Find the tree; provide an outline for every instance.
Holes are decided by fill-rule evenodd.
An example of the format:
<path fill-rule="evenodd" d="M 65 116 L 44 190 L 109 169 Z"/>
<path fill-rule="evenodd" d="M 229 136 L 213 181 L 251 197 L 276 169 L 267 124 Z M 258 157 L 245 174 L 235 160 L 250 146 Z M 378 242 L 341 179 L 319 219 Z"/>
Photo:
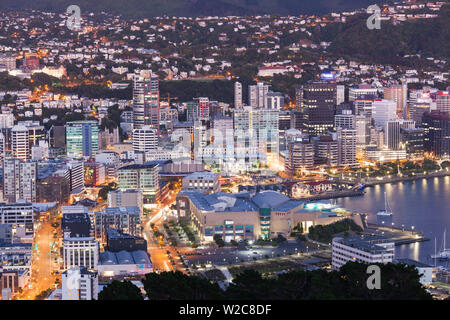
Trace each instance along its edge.
<path fill-rule="evenodd" d="M 221 247 L 225 246 L 225 243 L 223 239 L 219 234 L 215 234 L 213 238 L 216 243 L 219 247 Z"/>
<path fill-rule="evenodd" d="M 52 289 L 48 288 L 49 289 L 44 290 L 38 294 L 35 298 L 35 300 L 44 300 L 49 296 L 52 291 Z"/>
<path fill-rule="evenodd" d="M 446 169 L 446 168 L 450 167 L 450 161 L 443 161 L 441 164 L 442 169 Z"/>
<path fill-rule="evenodd" d="M 221 299 L 224 297 L 224 293 L 217 284 L 196 276 L 189 276 L 177 271 L 173 272 L 163 272 L 159 274 L 153 273 L 146 274 L 144 281 L 143 279 L 144 288 L 150 300 L 212 300 Z"/>
<path fill-rule="evenodd" d="M 143 297 L 139 288 L 130 282 L 126 280 L 121 282 L 121 281 L 114 280 L 103 289 L 99 294 L 98 297 L 99 300 L 143 300 Z"/>

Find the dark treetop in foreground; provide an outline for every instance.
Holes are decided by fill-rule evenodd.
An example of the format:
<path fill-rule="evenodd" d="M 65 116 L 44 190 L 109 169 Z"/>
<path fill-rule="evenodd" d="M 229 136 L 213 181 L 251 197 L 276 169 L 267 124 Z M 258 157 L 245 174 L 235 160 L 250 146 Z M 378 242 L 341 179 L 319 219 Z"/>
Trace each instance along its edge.
<path fill-rule="evenodd" d="M 433 297 L 423 288 L 419 281 L 420 277 L 416 267 L 389 263 L 385 265 L 379 264 L 381 271 L 381 290 L 369 290 L 366 283 L 369 276 L 366 272 L 368 264 L 349 262 L 338 271 L 328 272 L 324 270 L 304 271 L 293 271 L 280 275 L 275 278 L 264 278 L 257 272 L 253 270 L 247 270 L 236 276 L 225 292 L 217 284 L 196 276 L 189 276 L 179 272 L 164 272 L 160 274 L 153 273 L 147 274 L 143 282 L 149 300 L 319 300 L 334 300 L 339 299 L 362 300 L 429 300 Z M 122 296 L 120 287 L 115 281 L 112 285 L 116 288 L 115 296 L 107 296 L 111 299 L 118 299 Z M 129 292 L 129 283 L 123 285 L 123 290 Z M 98 299 L 105 299 L 105 295 L 100 294 Z M 107 286 L 104 290 L 110 291 Z"/>

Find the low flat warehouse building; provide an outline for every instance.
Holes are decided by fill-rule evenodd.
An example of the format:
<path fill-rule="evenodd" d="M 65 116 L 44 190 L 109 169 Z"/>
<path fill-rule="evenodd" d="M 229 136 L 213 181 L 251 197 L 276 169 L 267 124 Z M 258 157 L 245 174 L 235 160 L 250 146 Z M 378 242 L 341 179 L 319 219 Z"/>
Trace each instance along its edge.
<path fill-rule="evenodd" d="M 300 224 L 306 232 L 311 225 L 328 224 L 345 218 L 330 210 L 322 210 L 322 206 L 313 206 L 309 203 L 291 198 L 275 191 L 247 192 L 234 194 L 226 193 L 217 193 L 206 195 L 200 192 L 182 191 L 177 195 L 177 212 L 180 219 L 188 220 L 201 239 L 205 241 L 213 241 L 214 235 L 219 234 L 227 241 L 244 239 L 253 240 L 274 238 L 280 234 L 285 236 L 289 235 L 294 227 Z"/>
<path fill-rule="evenodd" d="M 353 237 L 343 238 L 339 237 L 333 238 L 332 249 L 332 267 L 335 271 L 350 261 L 365 263 L 388 263 L 393 261 L 395 253 L 394 242 L 389 241 L 385 238 L 380 236 L 357 236 Z"/>
<path fill-rule="evenodd" d="M 101 252 L 98 267 L 99 275 L 103 277 L 117 277 L 139 275 L 143 276 L 148 273 L 153 272 L 153 267 L 148 253 L 142 250 L 129 252 L 123 251 L 115 253 L 109 251 Z"/>

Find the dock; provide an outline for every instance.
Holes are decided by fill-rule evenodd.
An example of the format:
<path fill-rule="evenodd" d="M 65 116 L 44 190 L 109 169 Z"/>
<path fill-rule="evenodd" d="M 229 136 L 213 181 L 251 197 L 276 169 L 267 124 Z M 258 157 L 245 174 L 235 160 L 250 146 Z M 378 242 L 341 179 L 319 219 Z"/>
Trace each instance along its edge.
<path fill-rule="evenodd" d="M 368 223 L 367 227 L 364 231 L 364 234 L 370 234 L 381 235 L 394 242 L 395 245 L 397 246 L 401 245 L 427 241 L 430 239 L 425 237 L 424 237 L 422 232 L 415 230 L 408 229 L 395 227 L 383 226 L 376 224 Z"/>
<path fill-rule="evenodd" d="M 322 200 L 340 198 L 345 197 L 362 196 L 364 195 L 364 191 L 360 190 L 346 190 L 342 191 L 335 191 L 322 193 L 306 197 L 297 198 L 300 200 L 307 200 L 311 201 Z"/>

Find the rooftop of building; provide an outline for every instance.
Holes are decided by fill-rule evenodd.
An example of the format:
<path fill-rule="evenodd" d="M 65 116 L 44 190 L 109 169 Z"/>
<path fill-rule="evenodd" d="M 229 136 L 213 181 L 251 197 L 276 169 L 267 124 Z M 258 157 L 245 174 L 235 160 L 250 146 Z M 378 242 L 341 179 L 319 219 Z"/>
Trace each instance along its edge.
<path fill-rule="evenodd" d="M 141 237 L 139 237 L 124 233 L 116 229 L 111 228 L 107 230 L 107 236 L 108 240 L 127 239 L 144 239 Z"/>
<path fill-rule="evenodd" d="M 155 168 L 159 166 L 159 162 L 155 162 L 151 161 L 153 162 L 147 162 L 143 164 L 134 164 L 126 166 L 119 168 L 119 172 L 121 170 L 133 170 L 140 169 Z"/>
<path fill-rule="evenodd" d="M 192 191 L 182 191 L 181 194 L 184 194 L 189 197 L 196 207 L 203 211 L 224 212 L 254 212 L 264 208 L 271 208 L 273 211 L 286 212 L 304 205 L 304 202 L 299 200 L 291 199 L 283 194 L 270 190 L 265 190 L 257 193 L 253 192 L 249 192 L 235 193 L 233 194 L 221 192 L 205 195 L 203 193 Z"/>
<path fill-rule="evenodd" d="M 118 214 L 116 215 L 123 214 L 132 214 L 139 215 L 140 213 L 140 208 L 136 206 L 123 206 L 121 207 L 117 207 L 105 208 L 104 211 L 99 212 L 95 212 L 95 214 Z"/>
<path fill-rule="evenodd" d="M 357 249 L 363 251 L 374 254 L 386 253 L 388 251 L 382 246 L 378 244 L 383 243 L 390 243 L 395 244 L 386 238 L 382 236 L 372 235 L 369 236 L 365 235 L 363 236 L 359 236 L 344 238 L 336 238 L 332 240 L 334 241 L 335 239 L 339 242 L 343 244 Z"/>
<path fill-rule="evenodd" d="M 100 253 L 99 264 L 102 265 L 121 265 L 140 264 L 138 265 L 145 264 L 151 264 L 150 258 L 147 252 L 140 250 L 129 252 L 124 250 L 119 252 L 115 253 L 107 251 Z"/>
<path fill-rule="evenodd" d="M 200 172 L 194 172 L 190 174 L 189 174 L 183 179 L 203 179 L 207 180 L 214 179 L 218 178 L 218 174 L 213 173 L 208 171 L 204 171 Z"/>
<path fill-rule="evenodd" d="M 32 248 L 32 243 L 0 243 L 0 248 Z"/>

